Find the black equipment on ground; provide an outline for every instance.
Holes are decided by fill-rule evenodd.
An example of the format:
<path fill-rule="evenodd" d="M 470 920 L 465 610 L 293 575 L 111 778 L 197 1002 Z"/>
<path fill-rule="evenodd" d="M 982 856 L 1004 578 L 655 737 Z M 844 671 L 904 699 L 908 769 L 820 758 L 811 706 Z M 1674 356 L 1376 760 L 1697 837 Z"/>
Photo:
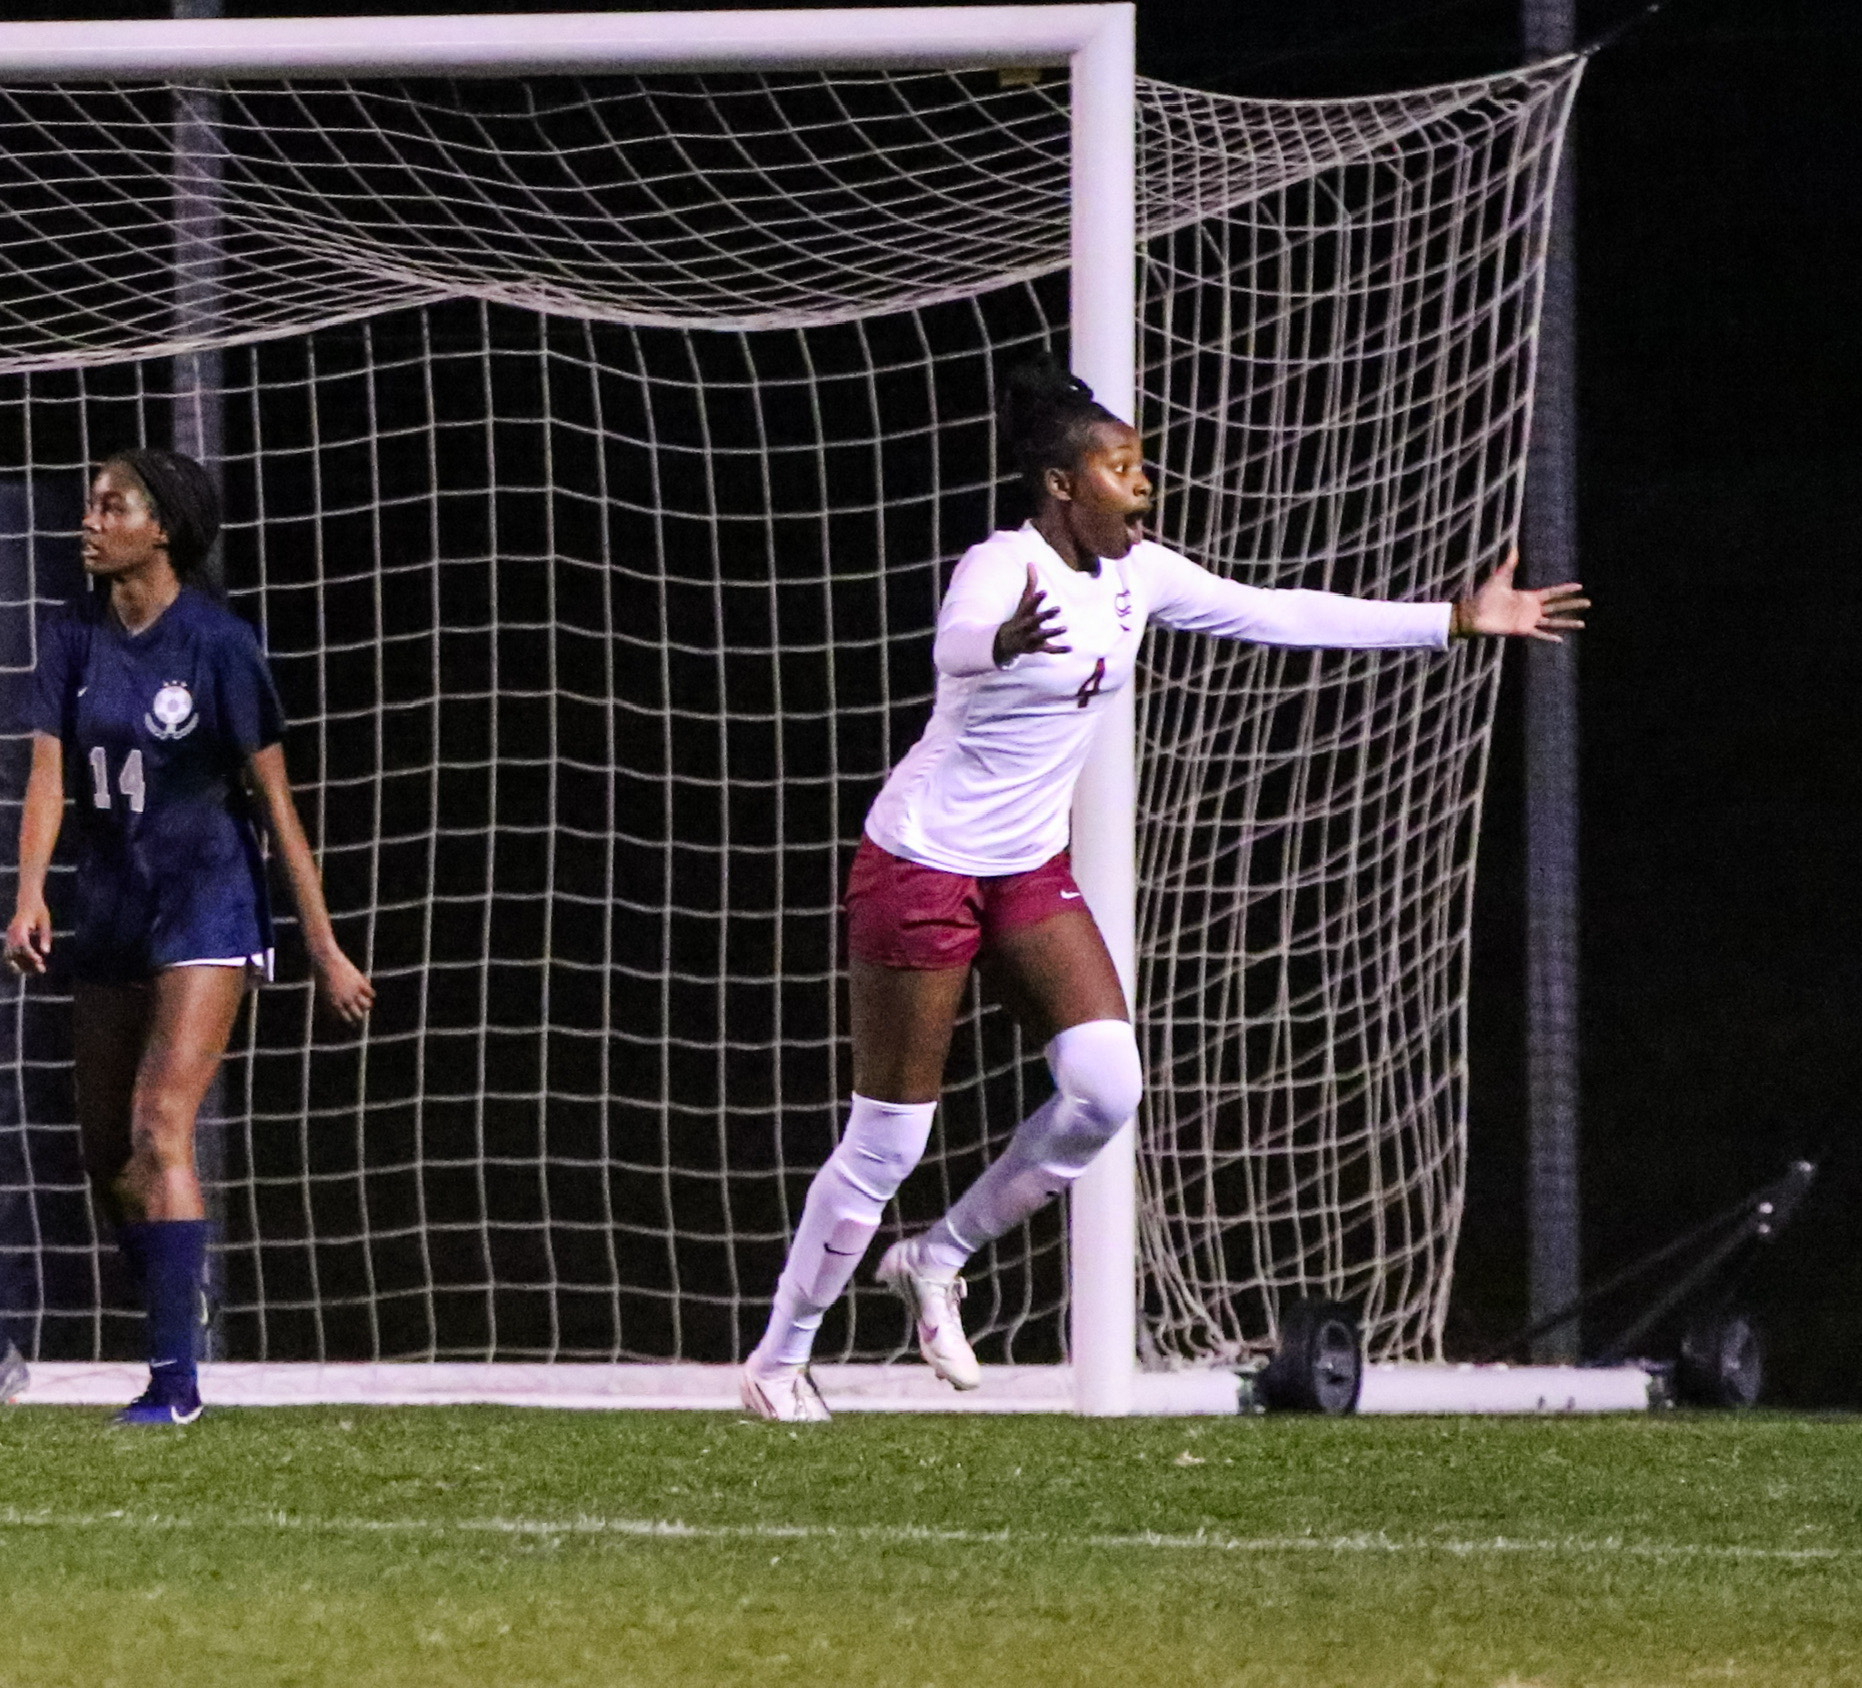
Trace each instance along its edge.
<path fill-rule="evenodd" d="M 1683 1336 L 1673 1375 L 1674 1395 L 1679 1404 L 1743 1410 L 1756 1404 L 1763 1382 L 1763 1349 L 1757 1329 L 1743 1313 L 1725 1312 L 1707 1315 L 1694 1321 Z"/>
<path fill-rule="evenodd" d="M 1774 1241 L 1792 1220 L 1818 1174 L 1816 1161 L 1798 1158 L 1780 1176 L 1701 1225 L 1644 1256 L 1563 1307 L 1526 1326 L 1479 1357 L 1489 1362 L 1512 1358 L 1536 1338 L 1556 1330 L 1599 1303 L 1639 1284 L 1648 1299 L 1617 1334 L 1581 1363 L 1600 1366 L 1624 1364 L 1655 1329 L 1689 1302 L 1701 1303 L 1685 1327 L 1674 1362 L 1673 1385 L 1677 1399 L 1686 1404 L 1740 1408 L 1756 1403 L 1763 1383 L 1763 1352 L 1759 1333 L 1749 1318 L 1735 1309 L 1735 1300 L 1758 1250 Z"/>
<path fill-rule="evenodd" d="M 1259 1378 L 1260 1400 L 1268 1409 L 1338 1416 L 1355 1410 L 1363 1375 L 1363 1341 L 1358 1319 L 1350 1306 L 1340 1301 L 1309 1299 L 1290 1302 L 1281 1314 L 1279 1346 Z"/>

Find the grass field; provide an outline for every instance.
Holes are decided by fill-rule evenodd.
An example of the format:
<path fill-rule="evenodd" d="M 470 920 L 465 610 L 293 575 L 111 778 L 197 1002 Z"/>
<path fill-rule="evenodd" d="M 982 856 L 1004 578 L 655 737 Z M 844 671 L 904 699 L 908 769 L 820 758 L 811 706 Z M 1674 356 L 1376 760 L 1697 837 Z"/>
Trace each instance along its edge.
<path fill-rule="evenodd" d="M 998 1685 L 1337 1685 L 1862 1684 L 1862 1421 L 1770 1417 L 1487 1421 L 1100 1421 L 859 1416 L 796 1430 L 712 1414 L 553 1413 L 486 1408 L 223 1411 L 182 1433 L 115 1432 L 91 1410 L 22 1407 L 0 1412 L 0 1685 L 272 1685 L 736 1684 L 994 1688 Z"/>

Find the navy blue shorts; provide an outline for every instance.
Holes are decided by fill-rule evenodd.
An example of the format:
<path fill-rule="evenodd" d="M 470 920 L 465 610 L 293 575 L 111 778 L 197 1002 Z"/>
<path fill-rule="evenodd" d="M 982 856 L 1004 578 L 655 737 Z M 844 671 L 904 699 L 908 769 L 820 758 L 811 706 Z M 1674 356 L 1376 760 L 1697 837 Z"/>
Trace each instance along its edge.
<path fill-rule="evenodd" d="M 75 876 L 74 928 L 67 957 L 71 977 L 91 983 L 124 984 L 141 982 L 170 967 L 208 962 L 248 964 L 269 973 L 273 939 L 264 885 L 245 871 L 204 876 L 172 875 L 154 879 L 116 869 L 81 866 Z"/>

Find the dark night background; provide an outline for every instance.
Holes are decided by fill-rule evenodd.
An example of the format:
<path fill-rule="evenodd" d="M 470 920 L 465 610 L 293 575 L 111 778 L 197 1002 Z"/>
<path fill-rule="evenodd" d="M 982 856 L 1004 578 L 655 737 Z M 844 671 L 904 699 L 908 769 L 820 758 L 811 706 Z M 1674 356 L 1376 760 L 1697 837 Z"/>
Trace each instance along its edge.
<path fill-rule="evenodd" d="M 1771 1343 L 1771 1400 L 1803 1406 L 1862 1406 L 1862 1263 L 1854 1246 L 1862 1167 L 1850 1146 L 1862 932 L 1853 890 L 1862 848 L 1862 769 L 1854 745 L 1862 695 L 1856 444 L 1847 425 L 1862 379 L 1853 255 L 1862 245 L 1862 10 L 1850 0 L 1669 0 L 1592 60 L 1577 112 L 1582 573 L 1599 603 L 1583 643 L 1584 1200 L 1587 1275 L 1597 1277 L 1774 1177 L 1793 1154 L 1826 1137 L 1835 1148 L 1798 1223 L 1760 1263 L 1746 1296 Z M 1484 72 L 1517 59 L 1517 4 L 1496 0 L 1140 0 L 1140 68 L 1150 75 L 1227 92 L 1290 97 L 1385 90 Z M 1516 663 L 1501 721 L 1476 904 L 1471 1180 L 1451 1339 L 1466 1354 L 1521 1322 L 1525 1306 L 1519 722 Z M 439 5 L 232 0 L 231 16 L 458 10 Z M 11 0 L 10 18 L 167 16 L 168 5 Z M 1579 33 L 1593 39 L 1640 12 L 1640 0 L 1589 0 Z M 483 10 L 576 10 L 513 0 Z"/>

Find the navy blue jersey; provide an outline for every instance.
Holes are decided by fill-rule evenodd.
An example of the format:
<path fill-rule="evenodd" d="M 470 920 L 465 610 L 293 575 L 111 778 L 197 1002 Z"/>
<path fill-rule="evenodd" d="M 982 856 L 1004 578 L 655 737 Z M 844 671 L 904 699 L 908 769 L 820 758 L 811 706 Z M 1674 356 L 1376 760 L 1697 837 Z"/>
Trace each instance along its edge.
<path fill-rule="evenodd" d="M 185 586 L 176 601 L 142 633 L 126 632 L 101 594 L 76 599 L 48 622 L 42 638 L 30 725 L 62 740 L 78 850 L 73 961 L 80 977 L 135 979 L 179 962 L 261 953 L 272 946 L 263 865 L 242 776 L 247 756 L 282 739 L 283 713 L 256 635 L 243 620 L 202 592 Z"/>

